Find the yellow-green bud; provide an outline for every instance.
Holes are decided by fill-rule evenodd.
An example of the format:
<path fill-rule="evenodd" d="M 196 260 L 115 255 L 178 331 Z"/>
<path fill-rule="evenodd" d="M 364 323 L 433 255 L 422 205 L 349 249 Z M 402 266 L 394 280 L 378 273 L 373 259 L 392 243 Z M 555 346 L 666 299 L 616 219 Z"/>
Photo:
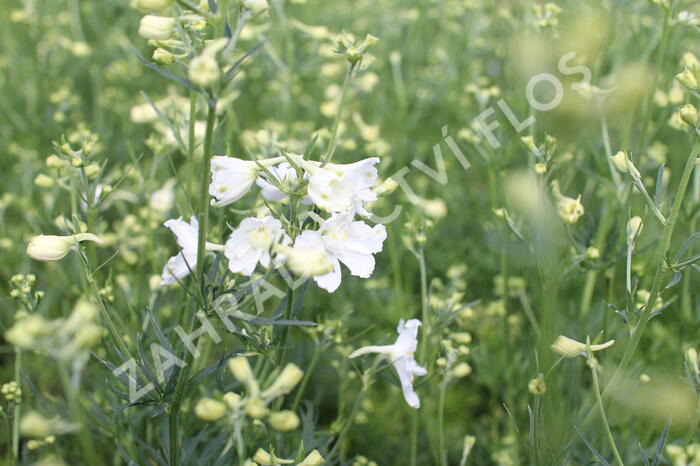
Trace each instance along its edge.
<path fill-rule="evenodd" d="M 283 464 L 292 464 L 295 462 L 290 459 L 285 459 L 277 457 L 269 453 L 261 448 L 259 448 L 254 455 L 252 459 L 257 463 L 261 465 L 268 466 Z"/>
<path fill-rule="evenodd" d="M 259 392 L 259 385 L 255 378 L 246 357 L 238 356 L 229 360 L 228 367 L 230 371 L 236 379 L 245 385 L 248 391 L 249 395 L 255 397 Z"/>
<path fill-rule="evenodd" d="M 640 216 L 635 216 L 630 218 L 628 222 L 626 227 L 627 237 L 627 242 L 632 244 L 639 235 L 640 235 L 643 227 L 643 222 Z"/>
<path fill-rule="evenodd" d="M 254 15 L 261 14 L 268 10 L 269 6 L 267 0 L 240 0 L 240 4 L 242 8 L 248 10 Z"/>
<path fill-rule="evenodd" d="M 690 104 L 686 104 L 680 108 L 679 112 L 682 120 L 687 124 L 693 128 L 697 126 L 698 120 L 698 111 L 694 106 Z"/>
<path fill-rule="evenodd" d="M 200 55 L 192 60 L 188 68 L 188 78 L 196 85 L 202 87 L 209 87 L 217 83 L 221 77 L 221 72 L 217 59 L 210 55 Z"/>
<path fill-rule="evenodd" d="M 47 167 L 55 169 L 60 169 L 66 166 L 66 161 L 56 155 L 51 154 L 47 157 L 45 162 L 47 166 Z"/>
<path fill-rule="evenodd" d="M 584 354 L 588 349 L 592 352 L 603 350 L 613 345 L 615 341 L 611 340 L 602 344 L 590 345 L 585 344 L 564 336 L 558 336 L 550 348 L 555 352 L 565 357 L 572 358 Z"/>
<path fill-rule="evenodd" d="M 528 389 L 530 393 L 536 396 L 541 396 L 545 394 L 546 390 L 546 385 L 544 381 L 540 377 L 533 379 L 528 383 Z"/>
<path fill-rule="evenodd" d="M 288 393 L 292 391 L 294 387 L 298 384 L 303 376 L 303 372 L 299 367 L 292 363 L 288 363 L 284 368 L 278 377 L 262 394 L 262 398 L 274 398 Z"/>
<path fill-rule="evenodd" d="M 34 184 L 39 187 L 48 188 L 54 185 L 54 180 L 50 177 L 44 174 L 38 174 L 34 180 Z"/>
<path fill-rule="evenodd" d="M 208 398 L 202 398 L 197 403 L 195 407 L 195 413 L 200 419 L 211 422 L 222 418 L 226 413 L 227 407 L 224 403 Z"/>
<path fill-rule="evenodd" d="M 698 80 L 694 72 L 687 69 L 676 75 L 676 79 L 685 87 L 690 90 L 698 90 Z"/>
<path fill-rule="evenodd" d="M 161 64 L 172 64 L 175 60 L 174 55 L 170 52 L 164 49 L 159 47 L 160 48 L 155 49 L 152 55 L 153 60 Z"/>
<path fill-rule="evenodd" d="M 250 417 L 254 419 L 261 419 L 267 415 L 269 411 L 267 407 L 263 401 L 259 398 L 254 398 L 248 400 L 245 405 L 244 409 L 246 414 Z"/>
<path fill-rule="evenodd" d="M 297 466 L 319 466 L 323 464 L 324 460 L 319 451 L 315 449 L 309 453 L 303 461 L 297 464 Z"/>
<path fill-rule="evenodd" d="M 20 430 L 23 435 L 31 437 L 40 438 L 46 437 L 52 433 L 51 422 L 35 411 L 30 411 L 23 416 L 20 422 Z"/>
<path fill-rule="evenodd" d="M 240 395 L 234 392 L 227 392 L 223 397 L 224 401 L 230 409 L 235 410 L 239 408 L 241 403 L 241 399 Z"/>
<path fill-rule="evenodd" d="M 276 412 L 270 414 L 268 420 L 269 424 L 276 430 L 282 432 L 286 432 L 291 431 L 299 427 L 300 421 L 296 413 L 287 409 L 282 411 Z"/>

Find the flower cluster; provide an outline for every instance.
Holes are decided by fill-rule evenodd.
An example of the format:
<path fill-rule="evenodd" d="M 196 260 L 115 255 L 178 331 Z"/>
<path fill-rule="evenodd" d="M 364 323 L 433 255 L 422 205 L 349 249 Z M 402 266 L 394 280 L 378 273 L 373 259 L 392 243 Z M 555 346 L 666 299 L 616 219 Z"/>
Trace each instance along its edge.
<path fill-rule="evenodd" d="M 216 207 L 225 207 L 239 200 L 255 186 L 259 187 L 263 198 L 268 202 L 286 204 L 299 200 L 301 204 L 314 208 L 303 215 L 319 226 L 315 229 L 299 229 L 294 225 L 295 219 L 279 219 L 269 214 L 243 219 L 223 246 L 207 242 L 207 250 L 223 250 L 231 272 L 251 276 L 259 265 L 265 268 L 287 265 L 292 271 L 301 276 L 313 276 L 318 286 L 332 293 L 340 286 L 342 276 L 340 263 L 344 264 L 353 276 L 369 278 L 375 267 L 374 255 L 382 250 L 387 231 L 383 225 L 370 226 L 355 216 L 369 217 L 368 204 L 377 200 L 377 193 L 373 188 L 377 180 L 376 157 L 349 164 L 322 163 L 308 160 L 299 155 L 286 154 L 280 157 L 251 161 L 228 156 L 212 157 L 209 193 L 212 197 L 211 204 Z M 169 260 L 163 271 L 162 284 L 169 284 L 184 279 L 197 265 L 198 221 L 193 217 L 189 224 L 182 219 L 168 220 L 165 224 L 176 236 L 181 252 Z M 326 212 L 326 219 L 316 212 Z"/>

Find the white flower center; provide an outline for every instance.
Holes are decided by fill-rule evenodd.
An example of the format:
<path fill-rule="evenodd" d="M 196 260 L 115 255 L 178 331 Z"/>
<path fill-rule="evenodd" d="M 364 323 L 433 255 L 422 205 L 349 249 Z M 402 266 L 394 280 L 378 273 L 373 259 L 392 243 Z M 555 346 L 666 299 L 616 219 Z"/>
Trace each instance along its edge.
<path fill-rule="evenodd" d="M 249 237 L 251 243 L 255 248 L 260 249 L 266 249 L 270 247 L 272 242 L 272 237 L 269 231 L 264 227 L 258 227 L 250 232 Z"/>

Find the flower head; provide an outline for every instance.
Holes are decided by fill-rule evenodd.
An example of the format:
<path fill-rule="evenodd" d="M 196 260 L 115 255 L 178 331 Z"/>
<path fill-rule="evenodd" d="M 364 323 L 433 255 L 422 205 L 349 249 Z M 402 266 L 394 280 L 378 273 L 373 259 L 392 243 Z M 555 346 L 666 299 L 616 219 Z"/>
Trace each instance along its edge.
<path fill-rule="evenodd" d="M 364 203 L 377 201 L 377 195 L 371 189 L 377 180 L 377 170 L 374 166 L 379 162 L 379 158 L 373 157 L 350 164 L 328 164 L 324 167 L 316 166 L 309 166 L 310 175 L 308 189 L 308 195 L 312 202 L 323 210 L 334 213 L 346 212 L 354 208 L 360 215 L 367 216 L 370 214 L 364 208 Z"/>
<path fill-rule="evenodd" d="M 287 243 L 291 241 L 284 231 L 280 221 L 270 216 L 262 218 L 249 217 L 243 220 L 239 226 L 231 235 L 225 246 L 225 254 L 229 261 L 229 268 L 232 272 L 250 276 L 258 263 L 266 267 L 270 267 L 272 246 L 278 243 Z"/>
<path fill-rule="evenodd" d="M 255 182 L 258 174 L 258 168 L 254 161 L 247 161 L 232 157 L 224 156 L 214 156 L 211 161 L 211 169 L 212 181 L 209 187 L 209 194 L 215 198 L 210 204 L 219 207 L 226 206 L 236 201 L 245 195 Z"/>
<path fill-rule="evenodd" d="M 382 224 L 371 227 L 362 221 L 353 221 L 351 212 L 342 214 L 334 214 L 320 226 L 319 230 L 315 231 L 307 230 L 296 238 L 295 247 L 326 252 L 333 266 L 333 272 L 313 277 L 318 286 L 332 292 L 336 290 L 340 284 L 342 276 L 340 266 L 341 262 L 347 266 L 352 275 L 367 278 L 372 274 L 375 264 L 373 254 L 381 252 L 386 235 L 386 229 Z"/>
<path fill-rule="evenodd" d="M 351 359 L 369 353 L 375 353 L 386 354 L 389 358 L 400 379 L 404 398 L 409 405 L 414 408 L 420 408 L 420 401 L 411 384 L 416 376 L 422 376 L 427 373 L 426 369 L 418 365 L 414 358 L 414 353 L 417 346 L 417 332 L 422 323 L 417 319 L 412 319 L 406 322 L 402 318 L 397 327 L 397 332 L 399 335 L 394 344 L 390 345 L 376 346 L 367 346 L 354 351 L 349 356 Z"/>
<path fill-rule="evenodd" d="M 179 253 L 169 259 L 163 270 L 162 275 L 161 285 L 168 285 L 176 282 L 188 276 L 192 270 L 196 267 L 197 259 L 198 237 L 198 220 L 193 216 L 188 223 L 181 218 L 168 220 L 163 224 L 175 234 L 178 245 L 181 249 Z"/>

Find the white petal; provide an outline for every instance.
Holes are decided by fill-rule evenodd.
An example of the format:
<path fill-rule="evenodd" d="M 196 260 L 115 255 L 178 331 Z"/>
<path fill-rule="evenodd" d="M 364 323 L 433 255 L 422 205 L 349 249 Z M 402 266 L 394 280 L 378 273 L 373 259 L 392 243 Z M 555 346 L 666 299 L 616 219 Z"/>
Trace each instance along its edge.
<path fill-rule="evenodd" d="M 189 224 L 180 218 L 176 219 L 170 219 L 163 224 L 172 231 L 176 237 L 177 242 L 181 249 L 188 250 L 197 250 L 198 234 L 198 223 L 196 217 L 192 217 Z"/>
<path fill-rule="evenodd" d="M 341 282 L 342 276 L 340 268 L 340 264 L 337 258 L 333 256 L 329 256 L 334 267 L 334 271 L 324 275 L 314 277 L 314 280 L 320 288 L 322 288 L 332 293 L 338 288 Z"/>
<path fill-rule="evenodd" d="M 370 254 L 365 254 L 359 253 L 349 250 L 345 250 L 338 255 L 339 260 L 348 267 L 352 275 L 364 278 L 369 278 L 374 270 L 375 264 L 375 258 Z"/>

